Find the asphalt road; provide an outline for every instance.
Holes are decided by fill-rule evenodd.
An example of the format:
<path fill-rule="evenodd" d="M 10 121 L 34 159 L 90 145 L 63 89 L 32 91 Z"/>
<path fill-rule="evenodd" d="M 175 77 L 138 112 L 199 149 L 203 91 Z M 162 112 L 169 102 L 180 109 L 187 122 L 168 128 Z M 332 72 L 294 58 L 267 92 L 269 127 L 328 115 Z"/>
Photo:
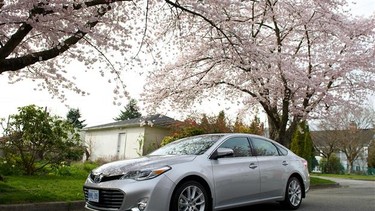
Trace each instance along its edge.
<path fill-rule="evenodd" d="M 329 210 L 338 211 L 375 211 L 375 181 L 362 181 L 354 180 L 340 179 L 326 178 L 332 180 L 339 183 L 341 187 L 333 188 L 313 189 L 308 192 L 307 197 L 303 201 L 301 207 L 297 210 L 302 211 L 331 211 Z M 273 211 L 286 210 L 277 203 L 268 203 L 270 204 L 257 205 L 234 209 L 226 210 L 227 211 Z"/>

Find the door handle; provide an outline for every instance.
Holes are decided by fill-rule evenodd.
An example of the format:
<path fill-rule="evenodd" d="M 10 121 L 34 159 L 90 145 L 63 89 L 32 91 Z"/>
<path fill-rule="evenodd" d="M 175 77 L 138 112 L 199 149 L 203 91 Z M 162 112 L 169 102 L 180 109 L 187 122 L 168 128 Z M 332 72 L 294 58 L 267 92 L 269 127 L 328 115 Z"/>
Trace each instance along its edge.
<path fill-rule="evenodd" d="M 249 167 L 249 168 L 254 169 L 258 167 L 255 163 L 251 163 Z"/>
<path fill-rule="evenodd" d="M 282 164 L 283 166 L 287 166 L 288 164 L 288 162 L 287 161 L 283 161 Z"/>

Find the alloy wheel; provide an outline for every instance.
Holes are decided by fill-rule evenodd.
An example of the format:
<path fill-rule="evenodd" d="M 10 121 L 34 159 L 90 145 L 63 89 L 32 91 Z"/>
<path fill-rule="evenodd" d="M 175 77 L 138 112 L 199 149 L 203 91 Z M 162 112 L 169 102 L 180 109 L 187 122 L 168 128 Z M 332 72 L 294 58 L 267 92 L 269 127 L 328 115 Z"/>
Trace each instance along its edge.
<path fill-rule="evenodd" d="M 300 204 L 302 199 L 302 195 L 301 186 L 297 179 L 292 179 L 294 180 L 291 180 L 288 186 L 288 198 L 291 205 L 296 207 Z"/>
<path fill-rule="evenodd" d="M 200 187 L 194 185 L 190 185 L 184 188 L 178 198 L 178 211 L 204 211 L 205 209 L 205 196 L 203 192 L 200 188 Z"/>

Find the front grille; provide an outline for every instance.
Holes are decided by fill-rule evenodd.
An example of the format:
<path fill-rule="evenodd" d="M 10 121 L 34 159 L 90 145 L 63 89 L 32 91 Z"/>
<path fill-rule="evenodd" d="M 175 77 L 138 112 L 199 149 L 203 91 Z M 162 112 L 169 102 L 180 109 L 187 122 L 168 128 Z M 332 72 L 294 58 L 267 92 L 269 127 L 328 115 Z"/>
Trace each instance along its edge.
<path fill-rule="evenodd" d="M 94 207 L 108 209 L 118 209 L 121 207 L 124 197 L 124 193 L 119 190 L 107 189 L 98 189 L 99 191 L 99 202 L 96 202 L 88 201 L 88 189 L 90 188 L 84 187 L 84 190 L 85 200 L 87 204 L 92 206 Z"/>
<path fill-rule="evenodd" d="M 89 175 L 91 180 L 95 183 L 105 182 L 108 181 L 115 180 L 119 180 L 123 175 L 106 176 L 100 175 L 96 175 L 92 173 Z M 99 178 L 101 179 L 98 179 Z"/>

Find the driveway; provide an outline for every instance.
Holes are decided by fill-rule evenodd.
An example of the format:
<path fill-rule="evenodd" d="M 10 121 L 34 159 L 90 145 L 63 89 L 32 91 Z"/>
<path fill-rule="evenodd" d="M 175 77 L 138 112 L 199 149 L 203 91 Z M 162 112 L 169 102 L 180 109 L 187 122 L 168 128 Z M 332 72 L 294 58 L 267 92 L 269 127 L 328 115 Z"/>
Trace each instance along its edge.
<path fill-rule="evenodd" d="M 375 211 L 375 181 L 364 181 L 343 179 L 329 178 L 324 178 L 340 183 L 340 188 L 326 188 L 314 189 L 310 190 L 306 197 L 303 201 L 299 211 L 324 211 L 329 210 L 352 211 L 356 210 L 363 211 Z M 286 210 L 277 203 L 268 203 L 270 204 L 250 206 L 238 209 L 231 209 L 225 211 L 246 211 L 250 210 L 255 211 L 271 211 Z"/>

